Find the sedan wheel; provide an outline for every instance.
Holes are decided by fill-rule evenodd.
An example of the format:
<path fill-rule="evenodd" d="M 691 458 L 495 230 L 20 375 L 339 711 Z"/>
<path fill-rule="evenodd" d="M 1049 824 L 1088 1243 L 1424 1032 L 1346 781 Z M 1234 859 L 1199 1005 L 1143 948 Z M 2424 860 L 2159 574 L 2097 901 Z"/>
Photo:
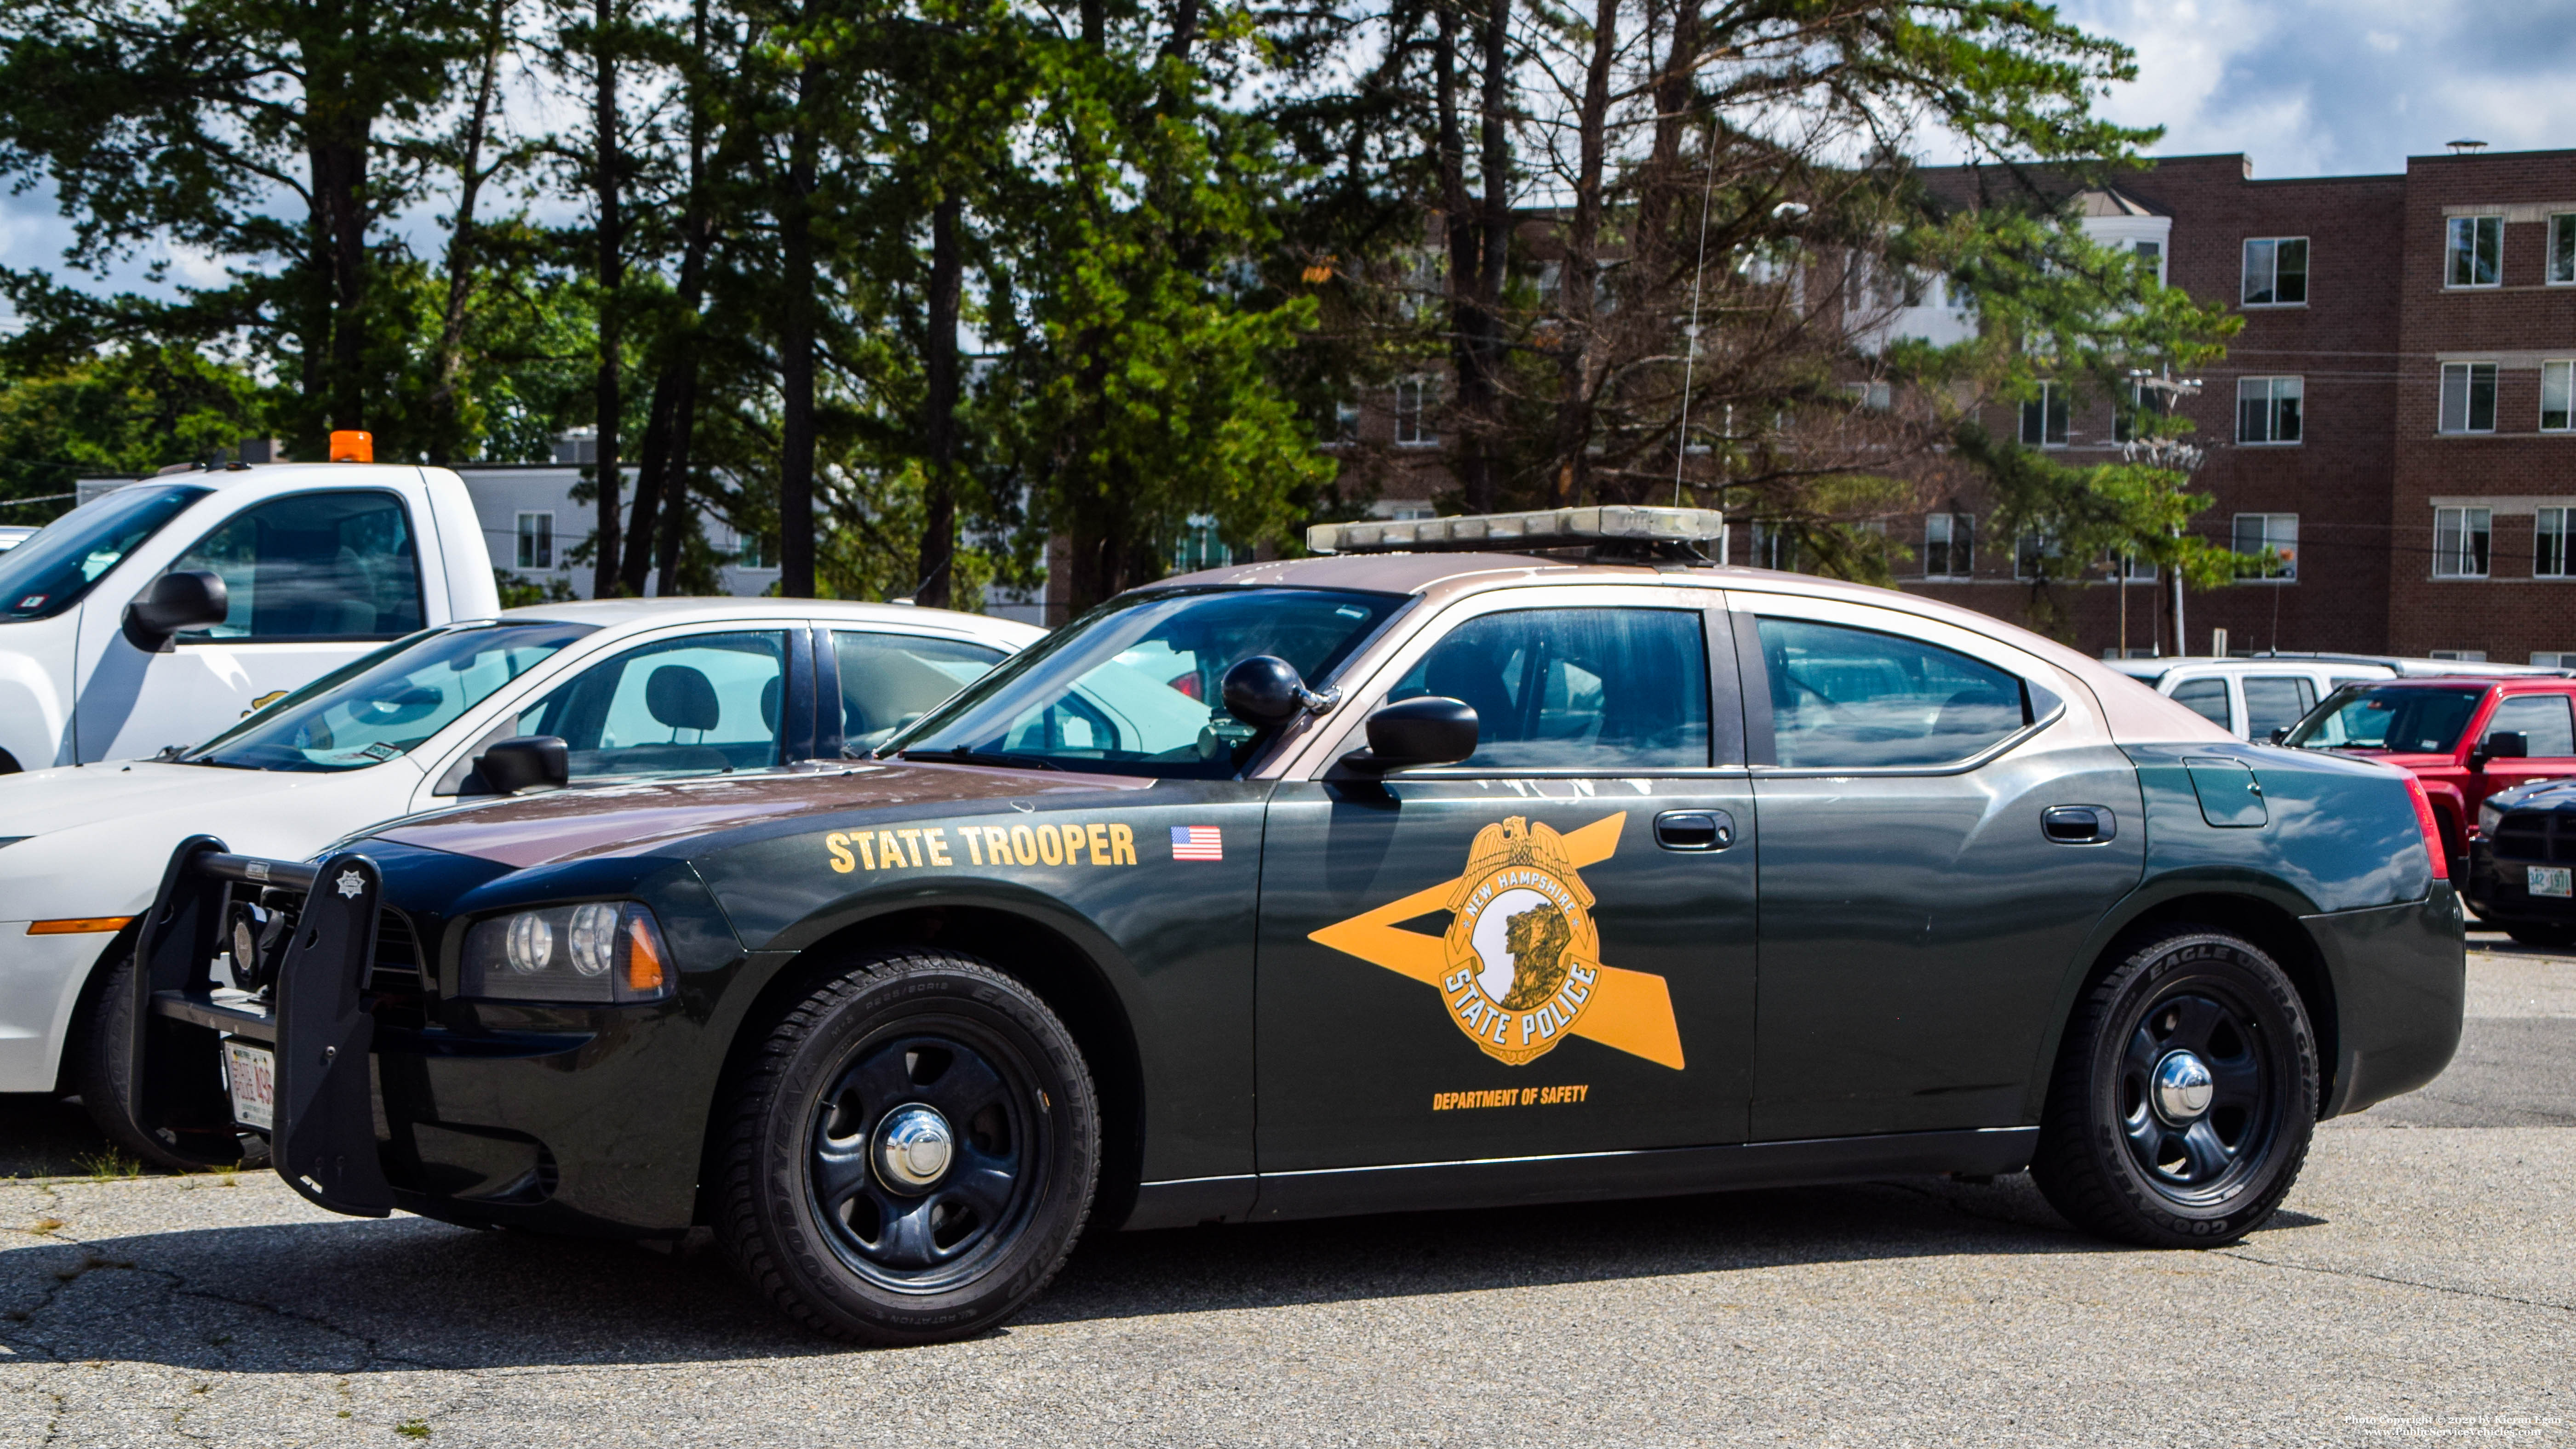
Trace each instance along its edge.
<path fill-rule="evenodd" d="M 2236 1240 L 2268 1219 L 2297 1177 L 2313 1131 L 2319 1072 L 2312 1032 L 2294 986 L 2262 950 L 2230 933 L 2185 929 L 2161 936 L 2133 953 L 2094 989 L 2069 1031 L 2049 1095 L 2032 1174 L 2053 1204 L 2076 1225 L 2107 1237 L 2152 1246 L 2212 1246 Z"/>

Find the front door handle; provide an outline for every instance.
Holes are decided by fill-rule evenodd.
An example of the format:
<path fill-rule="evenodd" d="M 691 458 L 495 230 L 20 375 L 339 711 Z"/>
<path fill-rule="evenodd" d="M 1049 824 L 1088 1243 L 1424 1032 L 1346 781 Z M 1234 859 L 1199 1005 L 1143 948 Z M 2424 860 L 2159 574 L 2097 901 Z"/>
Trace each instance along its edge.
<path fill-rule="evenodd" d="M 1677 810 L 1659 813 L 1654 820 L 1655 839 L 1662 848 L 1679 851 L 1710 852 L 1723 850 L 1734 844 L 1735 826 L 1730 814 L 1722 810 Z"/>
<path fill-rule="evenodd" d="M 2109 808 L 2096 806 L 2058 806 L 2045 808 L 2042 813 L 2043 834 L 2049 841 L 2067 844 L 2093 844 L 2107 842 L 2116 836 L 2116 816 Z"/>

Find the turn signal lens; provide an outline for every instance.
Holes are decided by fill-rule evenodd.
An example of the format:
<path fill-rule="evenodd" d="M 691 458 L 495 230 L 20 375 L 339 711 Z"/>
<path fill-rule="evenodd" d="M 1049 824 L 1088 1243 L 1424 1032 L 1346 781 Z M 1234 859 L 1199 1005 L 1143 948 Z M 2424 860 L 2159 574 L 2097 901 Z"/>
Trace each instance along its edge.
<path fill-rule="evenodd" d="M 628 989 L 640 997 L 660 995 L 668 978 L 658 938 L 648 914 L 639 910 L 628 918 L 626 974 Z"/>
<path fill-rule="evenodd" d="M 465 997 L 570 1004 L 603 1004 L 647 1001 L 670 995 L 674 984 L 670 959 L 649 909 L 634 902 L 593 902 L 520 911 L 479 921 L 468 929 L 460 965 L 460 991 Z"/>
<path fill-rule="evenodd" d="M 329 436 L 329 453 L 332 462 L 372 463 L 372 434 L 362 430 L 333 430 Z"/>
<path fill-rule="evenodd" d="M 135 918 L 129 916 L 93 918 L 68 918 L 30 921 L 26 933 L 31 936 L 44 935 L 107 933 L 121 930 Z"/>
<path fill-rule="evenodd" d="M 2435 880 L 2448 881 L 2447 848 L 2442 835 L 2438 819 L 2420 779 L 2410 775 L 2406 781 L 2428 853 L 2432 875 Z"/>

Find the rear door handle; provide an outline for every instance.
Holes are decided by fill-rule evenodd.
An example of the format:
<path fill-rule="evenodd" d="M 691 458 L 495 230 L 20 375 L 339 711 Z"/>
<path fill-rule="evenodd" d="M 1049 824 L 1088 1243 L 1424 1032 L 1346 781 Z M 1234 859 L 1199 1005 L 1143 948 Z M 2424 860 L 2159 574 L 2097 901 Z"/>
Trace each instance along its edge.
<path fill-rule="evenodd" d="M 1678 810 L 1659 813 L 1654 822 L 1655 839 L 1660 846 L 1668 850 L 1705 852 L 1720 851 L 1732 846 L 1735 836 L 1735 825 L 1730 814 L 1722 810 Z"/>
<path fill-rule="evenodd" d="M 2116 836 L 2116 816 L 2109 808 L 2096 806 L 2058 806 L 2045 808 L 2042 813 L 2043 835 L 2052 842 L 2070 844 L 2091 844 L 2107 842 Z"/>

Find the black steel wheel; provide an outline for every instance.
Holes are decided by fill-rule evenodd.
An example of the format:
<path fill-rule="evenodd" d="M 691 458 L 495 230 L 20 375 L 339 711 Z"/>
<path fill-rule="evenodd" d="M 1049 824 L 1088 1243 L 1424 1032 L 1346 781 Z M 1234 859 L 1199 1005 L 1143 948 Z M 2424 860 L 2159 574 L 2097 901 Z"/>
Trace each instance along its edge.
<path fill-rule="evenodd" d="M 2312 1031 L 2295 987 L 2264 951 L 2232 933 L 2186 928 L 2160 934 L 2133 951 L 2094 988 L 2070 1027 L 2051 1086 L 2032 1172 L 2048 1199 L 2078 1227 L 2118 1240 L 2159 1247 L 2212 1246 L 2235 1241 L 2270 1217 L 2297 1177 L 2313 1132 L 2320 1077 Z"/>
<path fill-rule="evenodd" d="M 995 1325 L 1041 1291 L 1061 1265 L 1087 1218 L 1099 1162 L 1096 1094 L 1077 1045 L 1049 1007 L 1023 984 L 968 956 L 921 949 L 871 954 L 820 980 L 769 1029 L 733 1093 L 716 1226 L 739 1265 L 789 1315 L 826 1334 L 876 1344 L 922 1343 L 965 1336 Z"/>

